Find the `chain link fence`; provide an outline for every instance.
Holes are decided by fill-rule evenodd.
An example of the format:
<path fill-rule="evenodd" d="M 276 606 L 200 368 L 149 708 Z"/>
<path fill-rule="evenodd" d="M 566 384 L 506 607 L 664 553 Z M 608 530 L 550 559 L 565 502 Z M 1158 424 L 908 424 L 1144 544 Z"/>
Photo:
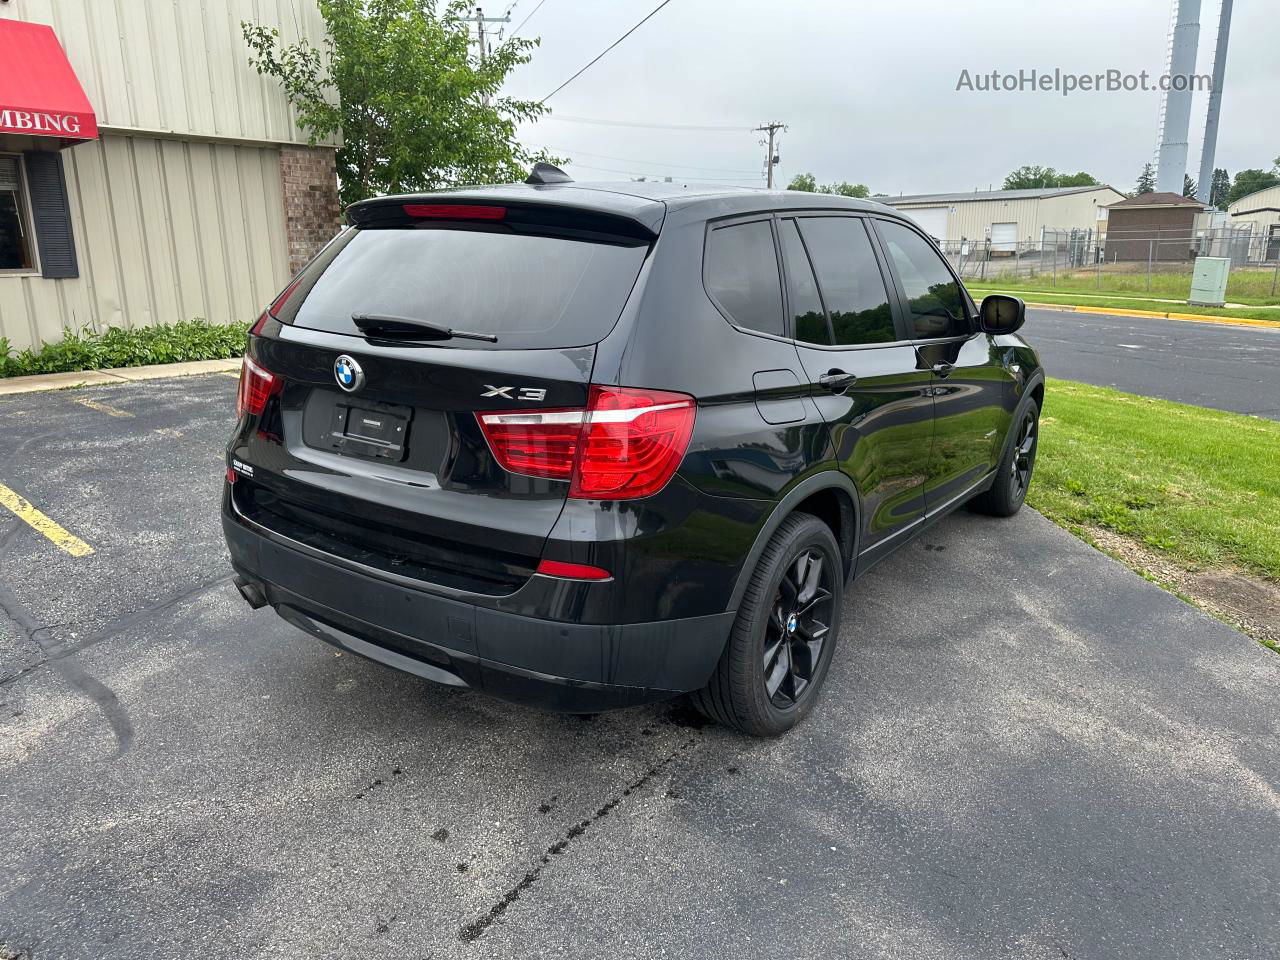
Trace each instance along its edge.
<path fill-rule="evenodd" d="M 1040 241 L 999 243 L 988 240 L 946 241 L 938 245 L 959 274 L 966 280 L 1041 289 L 1092 290 L 1126 296 L 1183 299 L 1189 296 L 1192 270 L 1196 256 L 1226 257 L 1232 261 L 1227 296 L 1248 299 L 1273 298 L 1280 294 L 1280 235 L 1258 236 L 1245 231 L 1229 229 L 1197 232 L 1195 236 L 1176 236 L 1166 232 L 1156 236 L 1126 236 L 1108 242 L 1091 230 L 1045 230 Z"/>

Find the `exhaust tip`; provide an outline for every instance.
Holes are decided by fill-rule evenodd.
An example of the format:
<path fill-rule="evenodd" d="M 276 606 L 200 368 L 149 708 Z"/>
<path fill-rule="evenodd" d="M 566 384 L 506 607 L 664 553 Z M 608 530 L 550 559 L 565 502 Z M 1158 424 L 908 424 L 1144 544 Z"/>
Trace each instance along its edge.
<path fill-rule="evenodd" d="M 261 584 L 248 581 L 237 575 L 233 581 L 239 593 L 252 609 L 257 610 L 267 604 L 267 597 Z"/>

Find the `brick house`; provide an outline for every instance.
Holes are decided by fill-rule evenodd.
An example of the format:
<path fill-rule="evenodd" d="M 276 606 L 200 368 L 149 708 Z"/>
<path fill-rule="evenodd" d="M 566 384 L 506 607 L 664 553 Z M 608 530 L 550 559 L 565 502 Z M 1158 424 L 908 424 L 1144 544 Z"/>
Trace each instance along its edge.
<path fill-rule="evenodd" d="M 1195 229 L 1196 218 L 1206 207 L 1198 201 L 1169 192 L 1153 192 L 1135 196 L 1107 206 L 1107 224 L 1105 258 L 1108 262 L 1123 261 L 1182 261 L 1195 259 L 1197 245 Z"/>

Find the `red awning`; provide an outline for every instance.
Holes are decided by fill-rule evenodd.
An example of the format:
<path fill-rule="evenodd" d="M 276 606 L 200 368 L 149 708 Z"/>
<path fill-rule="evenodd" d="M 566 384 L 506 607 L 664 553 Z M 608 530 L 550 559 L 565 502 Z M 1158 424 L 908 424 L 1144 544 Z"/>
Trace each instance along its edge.
<path fill-rule="evenodd" d="M 78 140 L 95 139 L 98 135 L 96 119 L 91 106 L 52 28 L 46 25 L 0 18 L 0 132 Z"/>

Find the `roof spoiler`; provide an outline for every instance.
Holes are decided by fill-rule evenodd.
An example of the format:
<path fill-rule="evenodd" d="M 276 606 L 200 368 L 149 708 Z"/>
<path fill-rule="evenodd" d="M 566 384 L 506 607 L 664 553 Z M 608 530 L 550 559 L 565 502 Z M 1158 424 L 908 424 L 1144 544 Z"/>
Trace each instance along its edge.
<path fill-rule="evenodd" d="M 661 214 L 655 221 L 563 202 L 506 195 L 495 191 L 492 195 L 444 194 L 407 195 L 373 198 L 352 204 L 346 211 L 348 223 L 359 228 L 390 228 L 431 225 L 556 235 L 609 242 L 650 242 L 656 237 L 661 224 Z M 456 209 L 458 215 L 450 216 L 451 209 Z"/>

